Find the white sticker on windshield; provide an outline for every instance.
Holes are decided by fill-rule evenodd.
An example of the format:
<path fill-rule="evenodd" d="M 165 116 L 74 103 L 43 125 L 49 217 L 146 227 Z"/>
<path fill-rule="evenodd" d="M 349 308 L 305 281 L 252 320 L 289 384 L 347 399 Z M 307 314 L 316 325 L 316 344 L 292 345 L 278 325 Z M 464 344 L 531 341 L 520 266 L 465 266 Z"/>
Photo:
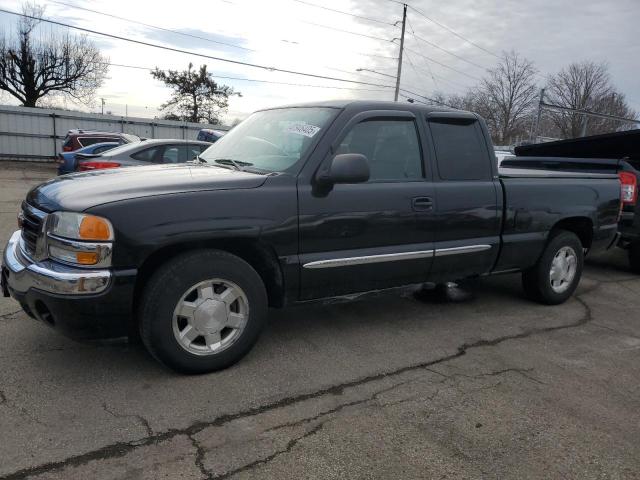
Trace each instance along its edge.
<path fill-rule="evenodd" d="M 314 136 L 321 128 L 316 126 L 304 123 L 296 123 L 288 126 L 285 131 L 291 133 L 302 135 L 310 138 Z"/>

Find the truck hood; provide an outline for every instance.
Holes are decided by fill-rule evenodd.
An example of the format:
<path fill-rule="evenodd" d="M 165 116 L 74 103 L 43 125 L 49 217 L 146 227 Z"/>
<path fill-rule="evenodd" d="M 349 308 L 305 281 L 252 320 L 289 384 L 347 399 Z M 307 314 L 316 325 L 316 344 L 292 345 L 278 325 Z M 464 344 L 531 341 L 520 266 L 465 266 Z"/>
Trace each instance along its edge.
<path fill-rule="evenodd" d="M 211 190 L 246 189 L 260 187 L 266 180 L 267 176 L 203 164 L 181 164 L 179 165 L 156 165 L 140 167 L 128 167 L 65 175 L 46 182 L 32 189 L 27 195 L 27 202 L 41 209 L 49 212 L 58 210 L 81 211 L 102 204 L 143 197 Z"/>

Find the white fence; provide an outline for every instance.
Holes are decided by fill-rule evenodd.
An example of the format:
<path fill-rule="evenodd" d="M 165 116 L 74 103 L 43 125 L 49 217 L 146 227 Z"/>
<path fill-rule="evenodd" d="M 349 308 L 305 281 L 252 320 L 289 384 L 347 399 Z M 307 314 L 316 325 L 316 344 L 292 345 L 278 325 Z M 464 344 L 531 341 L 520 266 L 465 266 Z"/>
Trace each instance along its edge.
<path fill-rule="evenodd" d="M 70 129 L 76 129 L 131 133 L 141 137 L 154 138 L 195 139 L 199 130 L 203 128 L 214 128 L 224 130 L 229 128 L 223 126 L 155 119 L 125 117 L 77 112 L 72 112 L 63 110 L 20 107 L 0 105 L 0 160 L 16 160 L 53 161 L 61 149 L 62 141 Z"/>

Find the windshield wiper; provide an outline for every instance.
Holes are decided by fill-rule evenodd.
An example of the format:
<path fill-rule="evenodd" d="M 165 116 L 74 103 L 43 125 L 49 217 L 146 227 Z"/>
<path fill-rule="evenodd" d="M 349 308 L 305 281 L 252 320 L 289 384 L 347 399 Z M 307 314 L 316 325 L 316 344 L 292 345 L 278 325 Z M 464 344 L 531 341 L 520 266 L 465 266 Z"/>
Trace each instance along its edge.
<path fill-rule="evenodd" d="M 196 155 L 195 159 L 199 161 L 201 163 L 208 163 L 207 161 L 203 159 L 200 155 Z"/>
<path fill-rule="evenodd" d="M 214 159 L 214 162 L 217 163 L 225 165 L 232 165 L 236 170 L 240 171 L 244 171 L 243 167 L 247 166 L 251 166 L 254 164 L 247 162 L 245 162 L 234 160 L 230 158 L 220 158 L 218 159 Z"/>

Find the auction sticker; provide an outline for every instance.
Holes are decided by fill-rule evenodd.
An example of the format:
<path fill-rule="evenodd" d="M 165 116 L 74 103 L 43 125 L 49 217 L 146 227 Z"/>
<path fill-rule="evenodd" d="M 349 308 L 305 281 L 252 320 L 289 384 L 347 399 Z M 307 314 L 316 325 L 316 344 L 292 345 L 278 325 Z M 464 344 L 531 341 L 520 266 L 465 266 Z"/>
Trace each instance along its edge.
<path fill-rule="evenodd" d="M 289 133 L 292 133 L 305 136 L 310 138 L 314 136 L 321 128 L 310 124 L 302 123 L 295 123 L 288 126 L 285 131 Z"/>

